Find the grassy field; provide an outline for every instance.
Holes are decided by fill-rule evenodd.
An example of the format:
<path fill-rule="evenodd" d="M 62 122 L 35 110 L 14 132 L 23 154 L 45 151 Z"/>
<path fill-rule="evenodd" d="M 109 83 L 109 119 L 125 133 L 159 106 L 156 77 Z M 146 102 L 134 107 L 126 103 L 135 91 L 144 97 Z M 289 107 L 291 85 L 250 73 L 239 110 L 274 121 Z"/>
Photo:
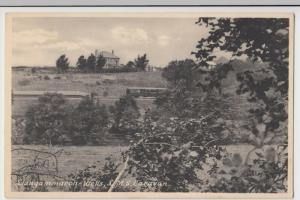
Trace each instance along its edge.
<path fill-rule="evenodd" d="M 99 74 L 34 74 L 28 73 L 21 71 L 14 71 L 12 77 L 12 86 L 13 90 L 20 91 L 77 91 L 90 93 L 93 92 L 97 93 L 100 97 L 101 95 L 118 97 L 125 94 L 126 88 L 131 87 L 166 87 L 166 82 L 161 76 L 161 72 L 143 72 L 121 73 Z"/>
<path fill-rule="evenodd" d="M 129 146 L 66 146 L 62 147 L 58 146 L 54 146 L 50 147 L 46 145 L 13 145 L 12 148 L 15 151 L 12 151 L 12 171 L 17 172 L 20 170 L 29 171 L 23 166 L 32 166 L 35 162 L 35 172 L 39 169 L 42 173 L 46 171 L 55 171 L 55 160 L 47 154 L 42 153 L 44 152 L 48 152 L 56 155 L 57 159 L 57 165 L 58 171 L 57 176 L 62 177 L 66 180 L 68 180 L 68 175 L 72 173 L 78 172 L 78 170 L 85 169 L 88 165 L 90 166 L 94 165 L 98 168 L 102 168 L 106 162 L 106 158 L 109 156 L 118 163 L 122 163 L 121 152 L 127 150 Z M 222 164 L 222 161 L 218 161 L 219 168 L 216 174 L 211 175 L 207 172 L 211 169 L 208 165 L 203 165 L 203 169 L 197 172 L 198 176 L 203 180 L 216 180 L 217 176 L 228 176 L 220 172 L 225 171 L 229 174 L 232 168 Z M 244 159 L 249 151 L 254 147 L 246 144 L 241 144 L 239 145 L 232 145 L 224 146 L 229 154 L 230 155 L 237 153 Z M 46 181 L 50 181 L 52 176 L 44 176 Z M 45 164 L 44 160 L 47 160 L 47 165 L 39 166 L 41 162 Z M 253 159 L 256 153 L 252 153 L 251 159 Z M 31 150 L 37 150 L 42 152 L 36 152 Z M 214 162 L 212 159 L 207 162 Z M 240 161 L 244 163 L 244 160 Z"/>
<path fill-rule="evenodd" d="M 104 165 L 106 157 L 111 156 L 117 160 L 121 160 L 121 152 L 126 150 L 129 147 L 125 146 L 62 146 L 54 146 L 50 147 L 46 145 L 13 145 L 11 149 L 20 149 L 12 152 L 12 164 L 13 170 L 16 170 L 34 159 L 36 155 L 42 156 L 42 154 L 37 152 L 29 151 L 23 149 L 32 149 L 47 152 L 53 153 L 61 151 L 61 152 L 57 154 L 59 174 L 61 176 L 65 176 L 76 171 L 77 170 L 85 168 L 86 166 L 95 164 L 100 167 Z M 253 147 L 252 145 L 242 144 L 238 145 L 229 145 L 225 147 L 229 154 L 239 153 L 243 159 L 247 154 Z"/>
<path fill-rule="evenodd" d="M 15 151 L 12 151 L 12 169 L 13 171 L 17 170 L 26 165 L 32 164 L 37 155 L 40 159 L 44 159 L 49 155 L 39 152 L 31 151 L 31 149 L 56 154 L 58 163 L 58 176 L 66 177 L 67 175 L 75 172 L 78 170 L 83 169 L 89 165 L 96 165 L 100 167 L 104 166 L 105 162 L 105 158 L 109 156 L 117 160 L 121 160 L 121 152 L 129 148 L 125 146 L 62 146 L 54 146 L 50 147 L 46 145 L 13 145 L 12 148 Z M 48 165 L 49 170 L 54 170 L 55 166 L 54 160 L 50 157 L 46 158 L 50 161 Z"/>
<path fill-rule="evenodd" d="M 96 93 L 101 98 L 111 97 L 116 99 L 125 94 L 128 87 L 166 87 L 167 83 L 161 76 L 161 72 L 143 72 L 121 73 L 91 74 L 41 74 L 37 73 L 33 74 L 25 71 L 13 71 L 12 84 L 13 91 L 76 91 L 88 93 Z M 23 116 L 29 106 L 37 103 L 37 98 L 19 98 L 14 98 L 12 110 L 13 116 Z M 141 101 L 137 100 L 138 105 L 142 108 L 142 111 L 152 105 L 152 101 Z M 114 104 L 115 100 L 102 100 L 99 102 L 109 106 Z M 70 102 L 75 105 L 81 100 L 79 99 L 69 99 Z"/>

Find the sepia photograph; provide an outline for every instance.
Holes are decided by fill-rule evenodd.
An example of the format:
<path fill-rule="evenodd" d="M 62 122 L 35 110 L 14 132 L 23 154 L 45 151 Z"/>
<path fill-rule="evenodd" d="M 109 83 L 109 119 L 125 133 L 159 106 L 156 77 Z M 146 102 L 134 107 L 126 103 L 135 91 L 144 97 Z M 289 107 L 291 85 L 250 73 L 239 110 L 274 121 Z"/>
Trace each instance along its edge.
<path fill-rule="evenodd" d="M 294 17 L 292 13 L 210 13 L 158 12 L 132 13 L 105 12 L 101 13 L 7 13 L 6 23 L 5 128 L 5 191 L 7 197 L 65 197 L 125 197 L 129 198 L 140 197 L 191 197 L 239 197 L 292 197 L 293 191 L 293 47 Z"/>

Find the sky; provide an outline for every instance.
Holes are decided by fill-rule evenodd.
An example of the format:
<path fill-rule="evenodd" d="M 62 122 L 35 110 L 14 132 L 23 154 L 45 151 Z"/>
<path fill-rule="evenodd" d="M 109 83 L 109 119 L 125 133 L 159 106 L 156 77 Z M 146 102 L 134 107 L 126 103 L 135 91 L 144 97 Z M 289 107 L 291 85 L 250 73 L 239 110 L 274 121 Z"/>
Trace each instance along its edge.
<path fill-rule="evenodd" d="M 13 66 L 55 66 L 56 59 L 64 53 L 68 57 L 71 65 L 75 65 L 79 56 L 84 54 L 85 58 L 96 50 L 113 51 L 120 59 L 120 63 L 126 64 L 130 60 L 134 60 L 137 56 L 146 53 L 151 65 L 159 67 L 164 67 L 172 60 L 176 60 L 195 57 L 191 55 L 191 51 L 196 51 L 197 41 L 209 34 L 207 29 L 196 24 L 197 18 L 121 18 L 95 17 L 91 18 L 87 17 L 25 17 L 17 17 L 13 19 L 13 35 L 12 39 L 13 47 Z"/>

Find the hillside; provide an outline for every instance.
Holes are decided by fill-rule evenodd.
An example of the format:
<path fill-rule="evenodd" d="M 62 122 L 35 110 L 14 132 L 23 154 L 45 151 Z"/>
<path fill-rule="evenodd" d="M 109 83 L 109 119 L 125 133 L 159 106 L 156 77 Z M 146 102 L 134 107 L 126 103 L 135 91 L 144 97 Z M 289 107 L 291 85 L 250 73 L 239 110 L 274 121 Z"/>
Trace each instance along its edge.
<path fill-rule="evenodd" d="M 14 71 L 12 75 L 12 86 L 13 90 L 18 91 L 77 91 L 89 93 L 93 92 L 100 96 L 110 96 L 119 97 L 125 93 L 127 87 L 166 87 L 166 82 L 161 76 L 161 72 L 141 72 L 123 73 L 79 74 L 42 74 L 34 73 L 36 74 L 29 73 L 22 71 Z"/>

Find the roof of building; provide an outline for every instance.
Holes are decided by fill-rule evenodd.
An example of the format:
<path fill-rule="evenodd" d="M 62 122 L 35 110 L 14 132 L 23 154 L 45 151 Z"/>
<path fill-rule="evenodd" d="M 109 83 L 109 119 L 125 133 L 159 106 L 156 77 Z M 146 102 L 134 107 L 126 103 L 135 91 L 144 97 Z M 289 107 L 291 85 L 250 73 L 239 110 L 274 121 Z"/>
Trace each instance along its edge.
<path fill-rule="evenodd" d="M 111 52 L 105 51 L 101 51 L 100 54 L 101 55 L 105 58 L 114 58 L 119 59 L 119 57 L 115 55 Z"/>

